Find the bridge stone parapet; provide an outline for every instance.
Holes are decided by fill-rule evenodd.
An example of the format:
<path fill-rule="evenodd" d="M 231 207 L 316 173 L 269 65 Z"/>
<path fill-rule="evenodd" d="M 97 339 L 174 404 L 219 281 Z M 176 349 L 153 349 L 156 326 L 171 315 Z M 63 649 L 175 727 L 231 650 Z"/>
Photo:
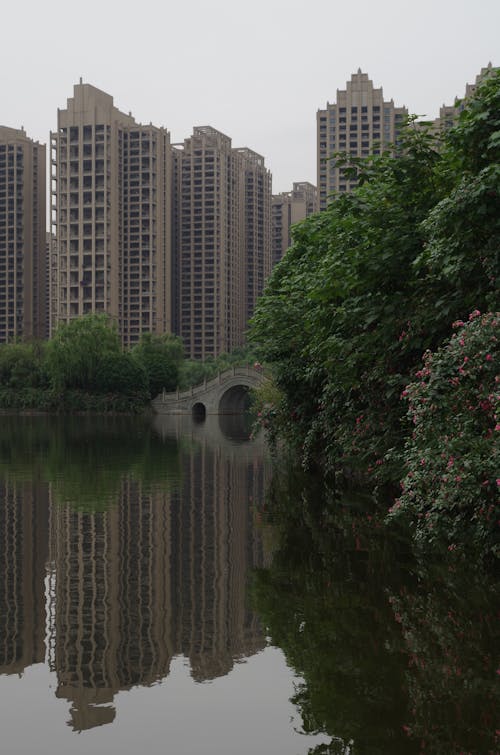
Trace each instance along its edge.
<path fill-rule="evenodd" d="M 249 366 L 236 366 L 222 372 L 212 379 L 182 392 L 164 392 L 158 395 L 152 402 L 152 409 L 159 414 L 239 414 L 244 412 L 248 405 L 248 391 L 262 384 L 265 380 L 262 370 Z"/>

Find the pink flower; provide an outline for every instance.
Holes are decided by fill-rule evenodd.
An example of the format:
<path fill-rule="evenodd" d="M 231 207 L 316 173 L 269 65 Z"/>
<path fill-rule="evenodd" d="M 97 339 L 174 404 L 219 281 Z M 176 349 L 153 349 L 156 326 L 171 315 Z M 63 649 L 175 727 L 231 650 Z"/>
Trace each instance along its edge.
<path fill-rule="evenodd" d="M 481 312 L 477 309 L 470 313 L 468 320 L 470 321 L 476 318 L 481 315 Z"/>
<path fill-rule="evenodd" d="M 493 359 L 492 355 L 488 353 L 487 355 L 486 353 L 486 358 L 485 356 L 486 361 L 492 361 Z"/>

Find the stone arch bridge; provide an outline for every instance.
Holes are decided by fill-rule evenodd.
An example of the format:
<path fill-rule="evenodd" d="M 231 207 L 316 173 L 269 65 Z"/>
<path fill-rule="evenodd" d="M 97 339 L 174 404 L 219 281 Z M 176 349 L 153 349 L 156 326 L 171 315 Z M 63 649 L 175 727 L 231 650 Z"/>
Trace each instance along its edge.
<path fill-rule="evenodd" d="M 265 380 L 262 370 L 247 366 L 243 367 L 239 366 L 231 368 L 218 374 L 215 378 L 182 392 L 161 393 L 152 402 L 153 410 L 159 414 L 188 414 L 202 416 L 209 414 L 242 414 L 248 407 L 248 393 L 250 389 L 255 388 L 262 384 Z"/>

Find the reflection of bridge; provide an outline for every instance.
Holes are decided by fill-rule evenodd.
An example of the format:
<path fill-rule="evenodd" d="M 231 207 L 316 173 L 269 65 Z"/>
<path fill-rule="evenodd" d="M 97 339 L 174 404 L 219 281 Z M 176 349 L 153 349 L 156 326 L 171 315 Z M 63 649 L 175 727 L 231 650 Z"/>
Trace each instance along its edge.
<path fill-rule="evenodd" d="M 152 425 L 157 434 L 163 439 L 173 439 L 179 444 L 188 439 L 192 442 L 194 447 L 199 446 L 219 449 L 231 464 L 246 463 L 248 453 L 255 454 L 257 449 L 261 449 L 264 455 L 265 437 L 263 432 L 252 432 L 252 422 L 248 415 L 238 414 L 212 415 L 206 417 L 204 421 L 198 422 L 189 415 L 179 413 L 158 415 L 153 418 Z"/>
<path fill-rule="evenodd" d="M 261 371 L 249 366 L 230 368 L 211 380 L 182 392 L 163 393 L 158 395 L 152 402 L 153 410 L 159 414 L 242 414 L 248 407 L 248 391 L 261 385 L 265 379 Z"/>

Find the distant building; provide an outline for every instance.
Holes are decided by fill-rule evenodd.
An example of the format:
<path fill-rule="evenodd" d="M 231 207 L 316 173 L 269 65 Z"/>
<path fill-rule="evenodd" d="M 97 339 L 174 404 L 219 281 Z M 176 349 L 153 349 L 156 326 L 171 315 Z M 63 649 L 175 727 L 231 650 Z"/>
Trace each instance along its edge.
<path fill-rule="evenodd" d="M 0 126 L 0 344 L 20 338 L 44 338 L 46 334 L 47 287 L 46 282 L 46 146 L 27 138 L 26 131 Z"/>
<path fill-rule="evenodd" d="M 271 176 L 264 164 L 264 158 L 248 149 L 233 149 L 230 137 L 209 126 L 194 127 L 192 136 L 173 148 L 174 162 L 174 260 L 176 299 L 175 331 L 182 337 L 187 356 L 194 359 L 213 357 L 243 345 L 246 326 L 271 267 Z"/>
<path fill-rule="evenodd" d="M 110 95 L 80 80 L 65 110 L 58 110 L 58 130 L 51 135 L 53 228 L 56 260 L 52 326 L 92 312 L 105 312 L 116 322 L 124 346 L 136 343 L 143 332 L 160 333 L 171 331 L 171 153 L 169 132 L 163 128 L 138 124 L 131 115 L 120 112 L 114 105 Z"/>
<path fill-rule="evenodd" d="M 357 184 L 356 179 L 348 179 L 332 157 L 335 152 L 344 152 L 352 156 L 361 157 L 379 153 L 387 146 L 397 141 L 398 128 L 408 115 L 407 107 L 396 107 L 393 100 L 384 101 L 382 88 L 375 88 L 367 74 L 358 69 L 346 86 L 346 90 L 337 90 L 336 102 L 327 104 L 325 109 L 317 110 L 317 165 L 319 204 L 319 209 L 323 210 L 332 199 L 332 194 L 351 191 Z"/>
<path fill-rule="evenodd" d="M 51 232 L 46 232 L 46 287 L 47 285 L 45 336 L 48 339 L 51 335 L 51 323 L 57 321 L 57 272 L 58 268 L 55 239 Z"/>
<path fill-rule="evenodd" d="M 272 264 L 271 217 L 272 191 L 272 180 L 270 172 L 265 166 L 263 157 L 247 148 L 236 148 L 234 152 L 239 161 L 239 171 L 243 185 L 243 218 L 242 216 L 244 247 L 244 277 L 245 281 L 244 292 L 245 309 L 244 318 L 244 330 L 247 330 L 248 323 L 253 314 L 258 298 L 262 295 L 265 283 L 271 271 Z"/>
<path fill-rule="evenodd" d="M 480 82 L 485 78 L 498 69 L 494 68 L 490 61 L 487 66 L 482 68 L 480 72 L 476 77 L 474 84 L 466 84 L 464 97 L 460 99 L 456 97 L 453 105 L 449 105 L 443 104 L 440 109 L 439 117 L 434 120 L 434 126 L 438 129 L 447 129 L 453 126 L 456 118 L 464 108 L 467 100 L 475 91 Z"/>
<path fill-rule="evenodd" d="M 291 192 L 283 192 L 272 197 L 272 260 L 273 266 L 280 261 L 291 244 L 291 226 L 315 212 L 317 204 L 317 188 L 309 182 L 294 182 Z"/>

